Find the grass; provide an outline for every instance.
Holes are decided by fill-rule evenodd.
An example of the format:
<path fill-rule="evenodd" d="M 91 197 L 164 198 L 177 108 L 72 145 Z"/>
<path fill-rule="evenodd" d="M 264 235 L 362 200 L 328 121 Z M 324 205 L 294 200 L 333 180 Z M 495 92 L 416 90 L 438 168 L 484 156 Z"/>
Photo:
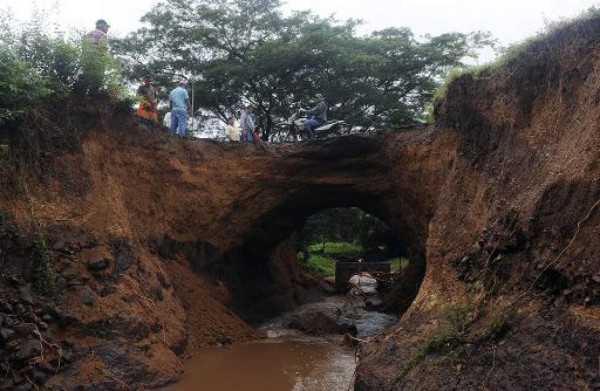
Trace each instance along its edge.
<path fill-rule="evenodd" d="M 565 19 L 556 22 L 548 23 L 545 30 L 532 37 L 521 42 L 504 48 L 496 60 L 491 63 L 480 66 L 453 69 L 449 71 L 444 81 L 434 94 L 434 103 L 444 98 L 450 84 L 461 77 L 468 74 L 476 78 L 482 75 L 487 75 L 495 73 L 512 74 L 518 69 L 530 64 L 533 62 L 542 63 L 546 62 L 548 57 L 552 55 L 551 40 L 552 36 L 558 34 L 562 31 L 572 30 L 574 39 L 579 39 L 584 38 L 589 34 L 586 28 L 586 22 L 600 18 L 600 9 L 593 7 L 583 12 L 578 17 Z"/>
<path fill-rule="evenodd" d="M 43 234 L 39 233 L 35 233 L 33 239 L 32 259 L 33 263 L 32 275 L 31 276 L 34 288 L 36 293 L 47 298 L 55 299 L 57 294 L 56 287 L 56 281 L 54 272 L 51 265 L 48 249 Z"/>
<path fill-rule="evenodd" d="M 478 303 L 472 302 L 468 302 L 464 304 L 444 306 L 441 310 L 441 320 L 440 325 L 436 331 L 425 341 L 421 344 L 413 354 L 404 362 L 399 371 L 390 381 L 392 385 L 396 384 L 414 368 L 418 365 L 429 355 L 437 352 L 443 356 L 452 356 L 456 359 L 465 352 L 464 346 L 469 342 L 468 335 L 468 330 L 476 321 L 480 313 L 480 308 Z"/>
<path fill-rule="evenodd" d="M 345 259 L 358 258 L 364 251 L 363 247 L 357 244 L 345 242 L 327 242 L 323 243 L 315 244 L 309 246 L 309 254 L 307 267 L 318 275 L 324 278 L 335 276 L 335 262 L 339 259 Z M 408 266 L 409 260 L 405 258 L 394 258 L 389 260 L 392 272 L 399 272 Z"/>
<path fill-rule="evenodd" d="M 405 258 L 398 258 L 398 257 L 390 260 L 389 259 L 391 272 L 395 273 L 399 273 L 400 272 L 408 266 L 410 262 L 409 259 Z"/>
<path fill-rule="evenodd" d="M 320 255 L 314 254 L 310 254 L 308 263 L 307 267 L 316 274 L 322 277 L 333 277 L 335 274 L 335 260 Z"/>
<path fill-rule="evenodd" d="M 324 242 L 326 243 L 314 244 L 309 246 L 309 253 L 315 253 L 322 254 L 330 258 L 334 257 L 339 256 L 347 258 L 359 256 L 364 250 L 362 246 L 354 243 L 342 242 Z"/>

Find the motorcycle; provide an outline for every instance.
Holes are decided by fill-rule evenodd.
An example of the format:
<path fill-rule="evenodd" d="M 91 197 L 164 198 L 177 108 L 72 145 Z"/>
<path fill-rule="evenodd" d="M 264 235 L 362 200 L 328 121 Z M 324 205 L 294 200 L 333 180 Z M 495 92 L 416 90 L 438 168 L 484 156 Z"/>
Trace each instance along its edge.
<path fill-rule="evenodd" d="M 304 124 L 307 119 L 303 109 L 299 109 L 290 116 L 286 121 L 274 125 L 277 131 L 273 141 L 286 142 L 292 142 L 305 140 L 310 138 L 308 131 L 304 130 Z M 346 122 L 342 120 L 330 120 L 320 125 L 314 130 L 315 138 L 328 138 L 342 135 Z"/>

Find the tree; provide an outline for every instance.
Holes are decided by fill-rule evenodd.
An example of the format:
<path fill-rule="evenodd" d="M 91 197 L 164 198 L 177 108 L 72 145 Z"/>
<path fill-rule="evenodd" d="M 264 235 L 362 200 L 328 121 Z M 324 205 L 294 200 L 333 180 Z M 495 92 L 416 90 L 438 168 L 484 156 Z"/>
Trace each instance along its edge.
<path fill-rule="evenodd" d="M 481 33 L 461 34 L 445 34 L 418 41 L 407 28 L 392 28 L 361 37 L 356 35 L 357 21 L 349 20 L 341 23 L 331 18 L 320 18 L 308 12 L 298 12 L 283 17 L 280 0 L 165 0 L 142 18 L 148 25 L 112 46 L 127 63 L 130 76 L 137 78 L 150 71 L 167 88 L 176 76 L 191 77 L 197 79 L 196 102 L 222 119 L 235 112 L 242 99 L 252 103 L 257 107 L 258 124 L 264 131 L 263 137 L 268 137 L 275 123 L 290 115 L 292 102 L 301 102 L 305 107 L 317 91 L 327 96 L 332 118 L 344 118 L 355 130 L 362 131 L 413 123 L 420 117 L 444 73 L 450 68 L 461 66 L 463 59 L 473 55 L 473 49 L 489 44 L 489 35 Z"/>

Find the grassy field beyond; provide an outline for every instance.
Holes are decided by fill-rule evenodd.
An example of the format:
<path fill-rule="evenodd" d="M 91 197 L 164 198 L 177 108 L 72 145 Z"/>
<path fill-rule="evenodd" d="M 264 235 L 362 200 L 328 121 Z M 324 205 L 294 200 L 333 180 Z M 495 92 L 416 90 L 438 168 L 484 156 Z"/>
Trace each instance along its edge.
<path fill-rule="evenodd" d="M 363 247 L 357 244 L 345 242 L 326 242 L 324 243 L 309 245 L 309 254 L 307 267 L 321 277 L 328 278 L 335 276 L 335 261 L 341 259 L 351 259 L 358 258 L 364 251 Z M 394 258 L 389 260 L 392 272 L 399 272 L 408 265 L 409 260 L 405 258 Z M 299 256 L 300 260 L 303 257 Z"/>

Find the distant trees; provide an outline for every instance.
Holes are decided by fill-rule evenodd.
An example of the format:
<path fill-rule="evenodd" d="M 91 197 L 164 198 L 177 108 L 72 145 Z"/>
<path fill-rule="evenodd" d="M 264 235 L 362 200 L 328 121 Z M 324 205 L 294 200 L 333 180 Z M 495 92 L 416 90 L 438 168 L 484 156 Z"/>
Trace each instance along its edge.
<path fill-rule="evenodd" d="M 490 44 L 489 35 L 480 32 L 468 34 L 454 33 L 417 40 L 408 28 L 391 28 L 362 37 L 356 34 L 357 21 L 351 20 L 340 23 L 330 18 L 321 18 L 307 12 L 296 12 L 289 16 L 282 15 L 280 0 L 165 0 L 142 18 L 147 26 L 114 43 L 112 48 L 126 61 L 126 68 L 133 79 L 151 72 L 159 84 L 168 87 L 177 75 L 192 77 L 196 80 L 196 103 L 223 119 L 230 113 L 235 112 L 242 98 L 256 105 L 259 125 L 268 137 L 274 124 L 289 115 L 294 101 L 306 106 L 317 91 L 327 96 L 331 117 L 344 119 L 357 130 L 363 131 L 412 123 L 423 115 L 436 87 L 447 70 L 462 65 L 465 58 L 474 56 L 474 49 Z"/>

